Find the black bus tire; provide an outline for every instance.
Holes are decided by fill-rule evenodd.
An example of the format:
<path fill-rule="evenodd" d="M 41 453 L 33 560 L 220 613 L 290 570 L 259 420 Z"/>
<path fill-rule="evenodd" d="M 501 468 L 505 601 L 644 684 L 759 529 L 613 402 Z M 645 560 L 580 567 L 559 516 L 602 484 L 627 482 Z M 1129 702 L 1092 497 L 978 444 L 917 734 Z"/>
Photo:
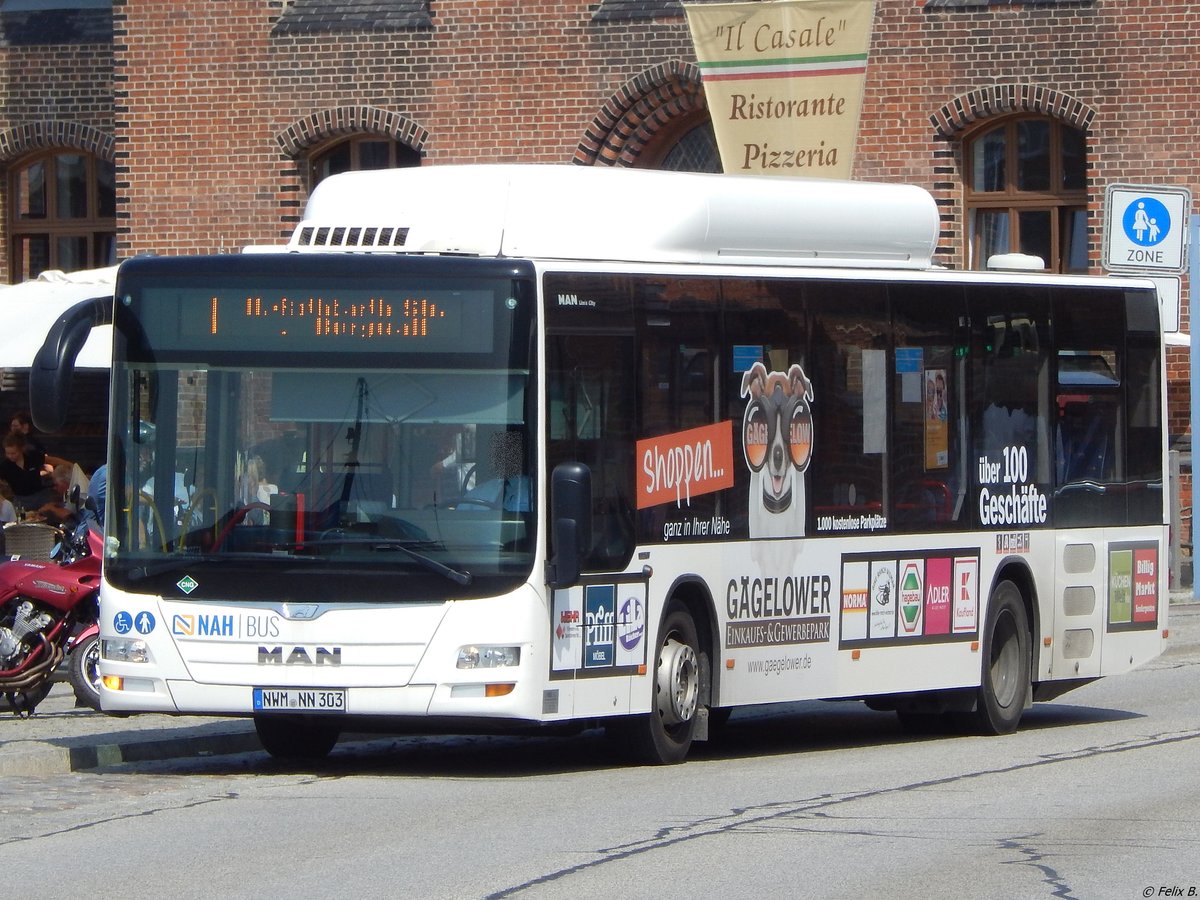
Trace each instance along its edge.
<path fill-rule="evenodd" d="M 691 616 L 682 606 L 671 605 L 662 623 L 654 661 L 651 712 L 646 715 L 627 717 L 611 721 L 606 727 L 611 740 L 620 745 L 620 749 L 635 760 L 656 765 L 680 763 L 686 758 L 695 734 L 700 693 L 700 653 L 696 627 Z"/>
<path fill-rule="evenodd" d="M 263 747 L 274 759 L 311 762 L 326 758 L 339 739 L 341 730 L 338 724 L 316 717 L 281 715 L 255 715 L 254 722 L 258 738 Z"/>
<path fill-rule="evenodd" d="M 1031 688 L 1031 637 L 1027 615 L 1021 591 L 1012 581 L 1004 580 L 997 584 L 990 599 L 986 626 L 983 633 L 981 685 L 978 692 L 974 723 L 979 732 L 994 735 L 1007 734 L 1015 731 L 1025 708 L 1029 704 Z"/>

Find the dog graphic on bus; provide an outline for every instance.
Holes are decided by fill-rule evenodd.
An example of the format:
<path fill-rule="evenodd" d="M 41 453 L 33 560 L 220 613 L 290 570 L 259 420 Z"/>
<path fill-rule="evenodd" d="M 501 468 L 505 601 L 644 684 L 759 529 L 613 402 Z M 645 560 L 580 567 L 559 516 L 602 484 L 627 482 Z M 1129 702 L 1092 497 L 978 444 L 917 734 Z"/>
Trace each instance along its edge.
<path fill-rule="evenodd" d="M 792 537 L 805 535 L 806 520 L 805 473 L 811 460 L 813 445 L 813 424 L 811 406 L 814 397 L 812 384 L 799 364 L 792 364 L 786 372 L 768 371 L 763 362 L 756 362 L 743 376 L 740 396 L 748 399 L 743 422 L 743 450 L 751 475 L 748 517 L 750 537 Z"/>

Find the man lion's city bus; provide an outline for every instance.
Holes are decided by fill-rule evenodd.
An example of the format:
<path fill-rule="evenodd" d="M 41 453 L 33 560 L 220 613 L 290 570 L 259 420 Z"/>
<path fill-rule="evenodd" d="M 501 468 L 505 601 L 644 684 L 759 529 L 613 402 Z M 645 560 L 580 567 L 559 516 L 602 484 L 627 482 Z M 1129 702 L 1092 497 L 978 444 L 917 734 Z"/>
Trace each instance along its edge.
<path fill-rule="evenodd" d="M 940 223 L 932 197 L 916 187 L 548 166 L 451 166 L 340 174 L 318 185 L 286 249 L 209 257 L 136 258 L 121 265 L 113 301 L 86 302 L 64 317 L 43 348 L 31 382 L 39 423 L 61 423 L 73 349 L 93 324 L 114 323 L 107 541 L 102 597 L 104 709 L 253 717 L 264 747 L 275 756 L 321 758 L 347 729 L 498 730 L 602 726 L 640 760 L 678 762 L 739 706 L 819 699 L 862 700 L 914 727 L 937 722 L 994 734 L 1012 732 L 1029 704 L 1145 663 L 1162 652 L 1167 627 L 1164 358 L 1156 293 L 1148 281 L 941 269 L 931 263 Z"/>

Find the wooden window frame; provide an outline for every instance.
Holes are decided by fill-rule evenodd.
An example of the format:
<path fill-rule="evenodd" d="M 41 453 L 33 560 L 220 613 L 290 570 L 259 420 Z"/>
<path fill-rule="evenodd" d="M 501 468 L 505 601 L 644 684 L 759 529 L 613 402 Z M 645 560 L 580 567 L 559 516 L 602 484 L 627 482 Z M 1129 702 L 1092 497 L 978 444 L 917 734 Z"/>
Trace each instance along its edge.
<path fill-rule="evenodd" d="M 978 270 L 986 267 L 986 259 L 981 258 L 981 233 L 974 226 L 977 211 L 992 210 L 1007 212 L 1009 221 L 1009 252 L 1016 252 L 1021 246 L 1019 214 L 1024 212 L 1048 211 L 1051 253 L 1045 261 L 1047 271 L 1085 273 L 1087 268 L 1070 270 L 1066 256 L 1070 249 L 1066 225 L 1069 213 L 1081 211 L 1087 216 L 1088 188 L 1086 183 L 1080 188 L 1055 190 L 1053 186 L 1062 184 L 1064 171 L 1063 132 L 1072 127 L 1055 119 L 1043 116 L 1027 115 L 1010 117 L 998 123 L 991 123 L 971 133 L 963 140 L 964 206 L 968 237 L 964 245 L 964 268 Z M 1019 167 L 1017 130 L 1021 122 L 1044 121 L 1049 127 L 1050 188 L 1046 190 L 1022 190 L 1016 187 Z M 998 131 L 1004 131 L 1005 167 L 1005 188 L 997 191 L 976 191 L 973 182 L 973 160 L 976 144 Z"/>
<path fill-rule="evenodd" d="M 393 168 L 419 166 L 421 162 L 421 152 L 390 135 L 372 134 L 356 134 L 322 145 L 309 155 L 308 166 L 309 189 L 315 188 L 323 179 L 319 172 L 321 164 L 325 158 L 344 147 L 349 146 L 351 159 L 349 168 L 343 171 L 358 171 L 362 170 L 361 159 L 361 147 L 368 143 L 388 143 L 388 165 L 384 168 Z"/>
<path fill-rule="evenodd" d="M 86 246 L 83 269 L 112 264 L 110 259 L 97 259 L 97 249 L 105 238 L 111 247 L 116 245 L 115 195 L 113 199 L 114 217 L 101 217 L 100 178 L 97 171 L 98 165 L 111 165 L 94 154 L 79 148 L 57 147 L 21 158 L 8 170 L 8 211 L 9 279 L 13 284 L 41 273 L 26 270 L 24 243 L 27 239 L 45 236 L 48 241 L 47 266 L 43 271 L 61 268 L 57 245 L 59 238 L 84 238 Z M 61 217 L 58 213 L 58 159 L 67 155 L 83 158 L 86 198 L 86 213 L 80 217 Z M 20 195 L 19 187 L 23 174 L 40 163 L 44 168 L 45 214 L 42 218 L 21 217 L 18 207 Z"/>

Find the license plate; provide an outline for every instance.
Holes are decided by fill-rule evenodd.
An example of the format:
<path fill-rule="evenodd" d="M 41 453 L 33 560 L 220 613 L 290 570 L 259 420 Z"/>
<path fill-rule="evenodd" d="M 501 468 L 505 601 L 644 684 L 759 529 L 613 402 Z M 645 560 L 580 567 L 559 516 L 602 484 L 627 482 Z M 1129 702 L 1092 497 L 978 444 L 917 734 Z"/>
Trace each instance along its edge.
<path fill-rule="evenodd" d="M 345 689 L 293 688 L 285 689 L 256 687 L 253 691 L 253 710 L 258 711 L 283 710 L 288 711 L 338 712 L 345 712 Z"/>

